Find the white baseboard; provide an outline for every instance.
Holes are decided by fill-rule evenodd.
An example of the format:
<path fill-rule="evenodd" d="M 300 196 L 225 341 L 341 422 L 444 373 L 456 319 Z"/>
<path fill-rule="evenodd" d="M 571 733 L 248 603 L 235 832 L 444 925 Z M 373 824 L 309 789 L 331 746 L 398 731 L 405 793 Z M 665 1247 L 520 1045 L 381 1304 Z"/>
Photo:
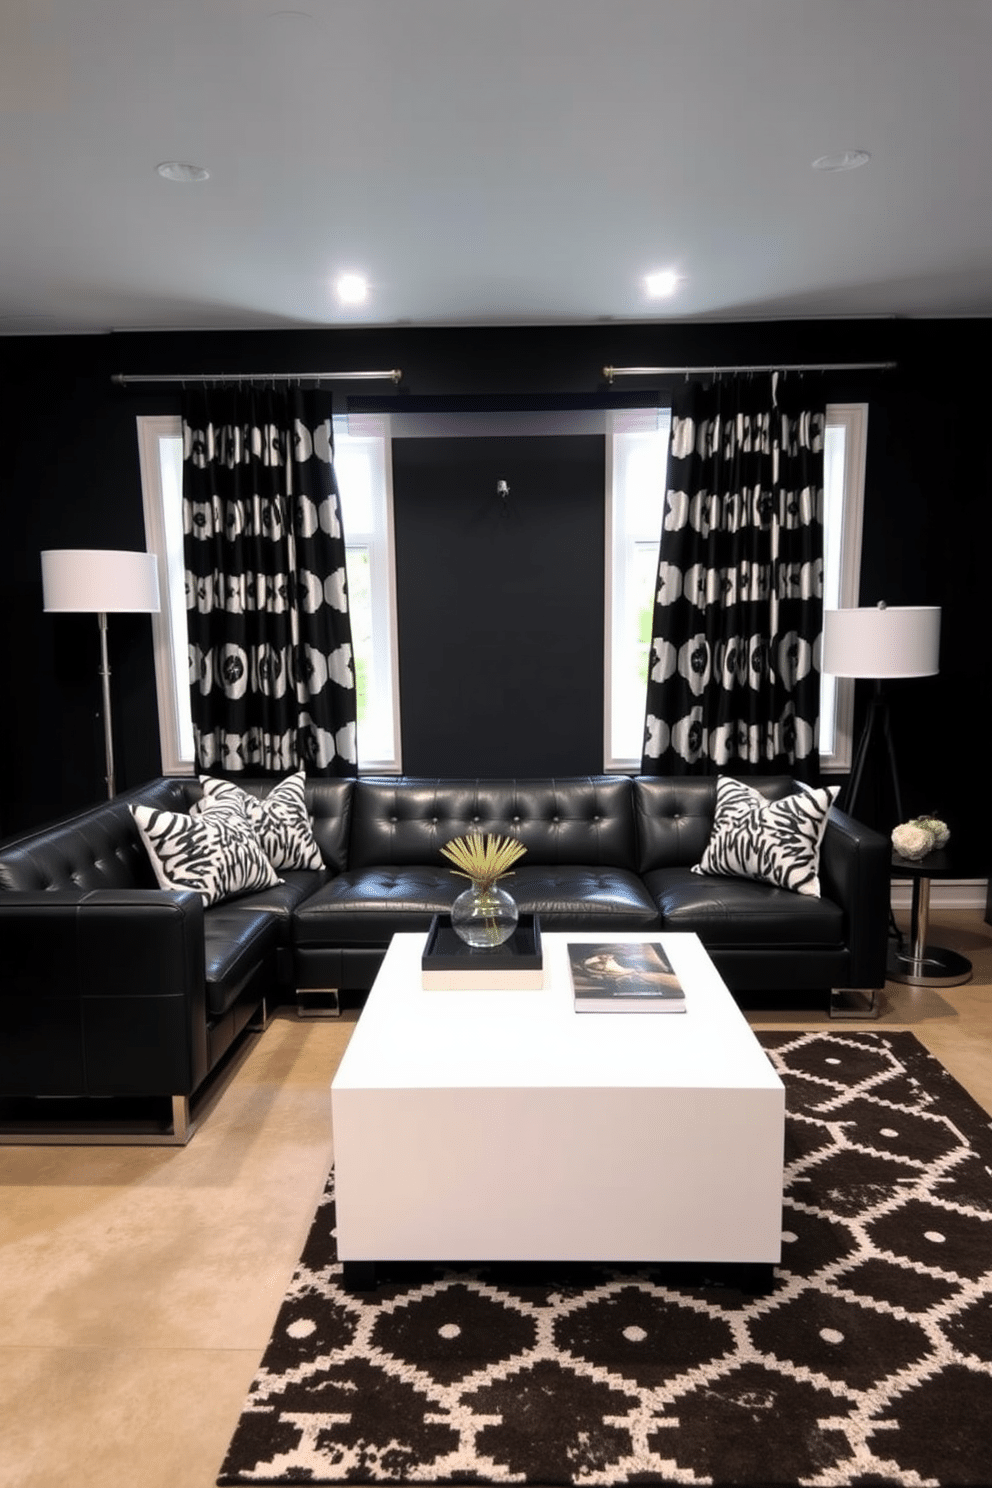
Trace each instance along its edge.
<path fill-rule="evenodd" d="M 931 880 L 930 905 L 931 911 L 942 908 L 959 910 L 985 910 L 988 883 L 988 879 L 962 880 Z M 910 909 L 912 901 L 912 881 L 907 879 L 893 879 L 891 890 L 891 902 L 894 909 Z"/>

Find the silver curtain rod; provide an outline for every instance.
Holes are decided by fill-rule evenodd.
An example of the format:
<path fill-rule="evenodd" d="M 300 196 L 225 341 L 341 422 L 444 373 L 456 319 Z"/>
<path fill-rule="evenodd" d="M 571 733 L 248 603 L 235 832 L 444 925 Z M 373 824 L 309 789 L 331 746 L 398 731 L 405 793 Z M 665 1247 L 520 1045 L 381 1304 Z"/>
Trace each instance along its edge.
<path fill-rule="evenodd" d="M 667 367 L 650 366 L 640 367 L 621 367 L 605 366 L 601 371 L 611 384 L 615 378 L 623 376 L 702 375 L 789 372 L 813 372 L 894 369 L 898 364 L 893 361 L 883 362 L 857 362 L 845 363 L 724 366 L 719 365 Z"/>
<path fill-rule="evenodd" d="M 192 374 L 128 374 L 120 373 L 112 375 L 111 382 L 122 387 L 132 383 L 207 383 L 230 382 L 308 381 L 341 380 L 390 380 L 395 384 L 401 380 L 402 374 L 400 369 L 360 371 L 293 372 Z"/>

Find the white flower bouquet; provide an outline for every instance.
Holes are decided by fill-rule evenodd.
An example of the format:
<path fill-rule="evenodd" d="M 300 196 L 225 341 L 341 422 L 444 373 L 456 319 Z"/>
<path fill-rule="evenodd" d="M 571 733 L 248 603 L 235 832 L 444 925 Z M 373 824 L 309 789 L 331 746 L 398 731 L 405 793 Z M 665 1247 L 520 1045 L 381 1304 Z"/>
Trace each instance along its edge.
<path fill-rule="evenodd" d="M 891 836 L 893 847 L 900 856 L 913 861 L 920 860 L 931 852 L 945 846 L 950 835 L 947 825 L 940 819 L 928 816 L 922 816 L 899 825 L 893 829 Z"/>

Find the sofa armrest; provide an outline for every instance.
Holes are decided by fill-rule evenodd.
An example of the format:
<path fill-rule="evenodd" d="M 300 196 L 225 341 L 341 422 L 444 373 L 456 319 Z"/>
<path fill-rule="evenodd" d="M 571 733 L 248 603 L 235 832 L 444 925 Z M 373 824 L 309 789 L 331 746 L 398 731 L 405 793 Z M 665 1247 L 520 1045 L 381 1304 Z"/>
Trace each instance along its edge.
<path fill-rule="evenodd" d="M 891 847 L 882 834 L 834 807 L 830 811 L 821 845 L 819 874 L 822 894 L 842 906 L 851 958 L 851 987 L 880 988 L 885 980 L 889 923 Z"/>
<path fill-rule="evenodd" d="M 199 894 L 188 892 L 107 889 L 90 891 L 52 890 L 0 893 L 0 962 L 4 970 L 0 991 L 4 1035 L 0 1043 L 0 1095 L 190 1095 L 208 1072 L 203 907 Z"/>

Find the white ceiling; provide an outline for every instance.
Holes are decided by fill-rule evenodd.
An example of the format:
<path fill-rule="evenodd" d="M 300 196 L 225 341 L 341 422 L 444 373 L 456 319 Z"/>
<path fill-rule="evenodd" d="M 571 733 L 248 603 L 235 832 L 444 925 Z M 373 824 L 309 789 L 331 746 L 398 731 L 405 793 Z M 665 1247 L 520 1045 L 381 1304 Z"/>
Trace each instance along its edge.
<path fill-rule="evenodd" d="M 367 0 L 0 0 L 0 332 L 414 324 L 471 325 L 757 317 L 992 315 L 992 2 L 985 0 Z M 338 306 L 332 281 L 344 269 L 365 272 L 372 286 L 365 306 Z M 852 173 L 814 172 L 813 159 L 852 148 L 870 150 L 870 164 Z M 670 301 L 647 300 L 642 275 L 674 267 L 684 280 Z M 155 174 L 164 159 L 207 166 L 209 181 L 178 186 Z"/>

